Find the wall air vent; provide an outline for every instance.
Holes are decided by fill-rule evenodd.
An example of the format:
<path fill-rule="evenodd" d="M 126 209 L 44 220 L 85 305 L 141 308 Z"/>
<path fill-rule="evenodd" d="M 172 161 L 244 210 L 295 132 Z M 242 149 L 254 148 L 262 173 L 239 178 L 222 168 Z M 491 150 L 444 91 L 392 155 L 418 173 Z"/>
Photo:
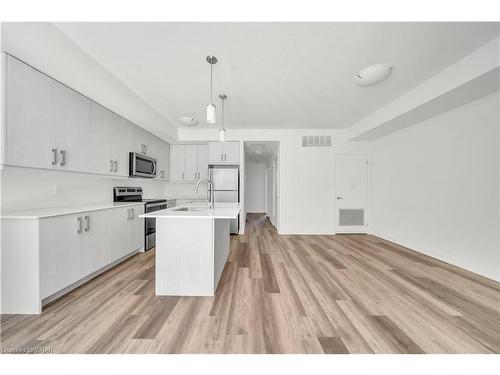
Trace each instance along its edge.
<path fill-rule="evenodd" d="M 332 143 L 331 142 L 331 136 L 302 136 L 302 147 L 331 147 Z"/>
<path fill-rule="evenodd" d="M 339 209 L 339 226 L 364 226 L 364 209 Z"/>

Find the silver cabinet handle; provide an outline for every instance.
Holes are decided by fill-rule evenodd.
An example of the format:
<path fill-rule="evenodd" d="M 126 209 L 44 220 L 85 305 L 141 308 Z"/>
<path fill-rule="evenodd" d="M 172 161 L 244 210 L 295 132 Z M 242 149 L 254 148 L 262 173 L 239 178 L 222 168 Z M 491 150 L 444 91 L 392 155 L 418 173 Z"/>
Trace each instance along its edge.
<path fill-rule="evenodd" d="M 114 172 L 117 172 L 118 168 L 118 162 L 116 161 L 114 161 Z"/>
<path fill-rule="evenodd" d="M 65 166 L 66 164 L 66 150 L 60 150 L 60 155 L 61 153 L 62 159 L 60 165 L 61 166 Z"/>
<path fill-rule="evenodd" d="M 184 180 L 184 172 L 181 172 L 181 179 Z"/>
<path fill-rule="evenodd" d="M 144 145 L 144 154 L 147 154 L 147 145 Z"/>
<path fill-rule="evenodd" d="M 135 216 L 135 209 L 131 209 L 132 216 L 131 219 L 133 220 Z"/>
<path fill-rule="evenodd" d="M 109 172 L 113 172 L 113 160 L 110 160 L 110 167 Z"/>
<path fill-rule="evenodd" d="M 85 216 L 86 225 L 84 230 L 86 231 L 84 232 L 88 232 L 90 228 L 90 218 L 89 216 Z"/>
<path fill-rule="evenodd" d="M 52 148 L 51 150 L 52 154 L 52 160 L 51 165 L 56 165 L 57 163 L 57 150 L 56 148 Z"/>
<path fill-rule="evenodd" d="M 344 197 L 337 196 L 336 200 L 337 199 L 338 200 L 342 200 L 343 198 Z"/>
<path fill-rule="evenodd" d="M 129 209 L 127 209 L 127 215 L 128 213 L 127 220 L 128 221 L 129 221 L 131 216 L 131 210 Z"/>
<path fill-rule="evenodd" d="M 227 154 L 224 154 L 224 161 L 227 161 Z"/>
<path fill-rule="evenodd" d="M 77 233 L 82 233 L 82 217 L 78 217 L 77 219 L 78 225 Z"/>
<path fill-rule="evenodd" d="M 223 158 L 223 154 L 220 154 L 220 159 L 222 162 Z"/>

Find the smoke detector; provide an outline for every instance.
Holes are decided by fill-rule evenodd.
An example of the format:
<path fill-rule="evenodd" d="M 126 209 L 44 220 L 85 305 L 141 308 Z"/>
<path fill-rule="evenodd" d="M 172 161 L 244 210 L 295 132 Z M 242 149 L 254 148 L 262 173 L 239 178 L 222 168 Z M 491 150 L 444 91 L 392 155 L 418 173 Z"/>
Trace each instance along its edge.
<path fill-rule="evenodd" d="M 390 74 L 392 73 L 393 67 L 387 64 L 376 64 L 363 69 L 353 76 L 353 79 L 356 84 L 360 86 L 370 86 L 379 83 L 389 77 Z"/>

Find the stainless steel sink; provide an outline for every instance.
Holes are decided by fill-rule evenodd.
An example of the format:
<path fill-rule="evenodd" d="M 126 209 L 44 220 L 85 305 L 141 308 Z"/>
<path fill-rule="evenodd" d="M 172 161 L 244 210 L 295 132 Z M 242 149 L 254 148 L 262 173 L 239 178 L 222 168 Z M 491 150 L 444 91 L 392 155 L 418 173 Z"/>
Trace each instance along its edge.
<path fill-rule="evenodd" d="M 184 212 L 191 211 L 208 211 L 210 208 L 207 206 L 193 206 L 189 207 L 185 207 L 175 208 L 174 211 L 180 211 Z"/>

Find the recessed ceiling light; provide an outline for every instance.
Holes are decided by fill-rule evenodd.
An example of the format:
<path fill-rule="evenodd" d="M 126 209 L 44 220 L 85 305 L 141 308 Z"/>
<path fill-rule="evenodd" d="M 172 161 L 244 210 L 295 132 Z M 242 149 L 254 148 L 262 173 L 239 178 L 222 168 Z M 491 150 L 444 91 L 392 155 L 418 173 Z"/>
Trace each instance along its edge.
<path fill-rule="evenodd" d="M 191 117 L 185 116 L 181 117 L 179 119 L 180 123 L 185 126 L 192 127 L 198 125 L 199 121 Z"/>
<path fill-rule="evenodd" d="M 360 86 L 369 86 L 374 85 L 382 81 L 388 77 L 392 73 L 393 67 L 387 64 L 377 64 L 365 68 L 361 70 L 361 71 L 354 75 L 353 79 L 356 84 Z"/>

